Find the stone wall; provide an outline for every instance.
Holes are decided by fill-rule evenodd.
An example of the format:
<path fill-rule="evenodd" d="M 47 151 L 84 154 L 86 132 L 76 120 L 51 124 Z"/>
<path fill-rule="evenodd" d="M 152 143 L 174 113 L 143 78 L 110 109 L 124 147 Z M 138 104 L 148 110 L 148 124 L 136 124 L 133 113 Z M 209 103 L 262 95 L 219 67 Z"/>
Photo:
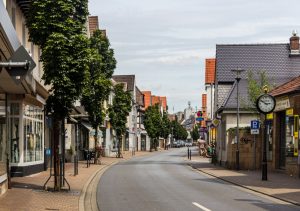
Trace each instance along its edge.
<path fill-rule="evenodd" d="M 240 131 L 239 136 L 240 136 L 239 145 L 239 159 L 240 169 L 244 170 L 248 170 L 259 169 L 261 165 L 262 154 L 262 150 L 261 139 L 256 135 L 255 139 L 256 141 L 256 153 L 254 156 L 254 135 Z M 227 162 L 226 166 L 230 169 L 235 169 L 236 167 L 236 153 L 237 145 L 234 141 L 235 134 L 229 134 L 229 140 L 231 140 L 231 145 L 230 143 L 228 144 L 227 157 Z M 253 158 L 255 157 L 256 159 Z M 254 162 L 255 159 L 255 164 Z"/>

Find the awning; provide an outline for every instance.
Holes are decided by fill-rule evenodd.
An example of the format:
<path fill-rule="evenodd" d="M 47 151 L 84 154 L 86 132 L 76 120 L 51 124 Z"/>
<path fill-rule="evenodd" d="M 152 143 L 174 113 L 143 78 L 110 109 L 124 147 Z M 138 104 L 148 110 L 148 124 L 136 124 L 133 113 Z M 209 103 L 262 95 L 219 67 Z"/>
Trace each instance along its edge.
<path fill-rule="evenodd" d="M 93 129 L 92 125 L 89 123 L 85 122 L 81 122 L 81 123 L 85 128 L 89 130 L 90 135 L 93 135 L 91 136 L 95 135 L 95 129 Z M 102 136 L 103 135 L 101 130 L 98 130 L 98 136 Z"/>

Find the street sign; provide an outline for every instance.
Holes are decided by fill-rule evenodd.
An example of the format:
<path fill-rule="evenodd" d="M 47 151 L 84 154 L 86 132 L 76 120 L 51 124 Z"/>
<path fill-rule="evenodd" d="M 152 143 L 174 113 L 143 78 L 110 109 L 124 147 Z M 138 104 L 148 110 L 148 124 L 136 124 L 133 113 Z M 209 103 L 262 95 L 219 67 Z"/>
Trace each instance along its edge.
<path fill-rule="evenodd" d="M 259 134 L 259 129 L 251 129 L 251 131 L 250 131 L 252 135 L 256 135 Z"/>
<path fill-rule="evenodd" d="M 200 117 L 196 118 L 196 121 L 203 121 L 205 119 L 203 117 Z"/>
<path fill-rule="evenodd" d="M 251 130 L 254 129 L 259 129 L 260 127 L 259 121 L 257 120 L 252 120 L 251 123 Z"/>

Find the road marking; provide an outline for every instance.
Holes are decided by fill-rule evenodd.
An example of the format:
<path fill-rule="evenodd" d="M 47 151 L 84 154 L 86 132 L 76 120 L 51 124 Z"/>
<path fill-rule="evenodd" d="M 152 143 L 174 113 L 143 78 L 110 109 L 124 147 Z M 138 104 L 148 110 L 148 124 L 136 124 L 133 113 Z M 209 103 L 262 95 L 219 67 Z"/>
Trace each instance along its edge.
<path fill-rule="evenodd" d="M 211 211 L 211 210 L 195 202 L 192 203 L 192 204 L 201 209 L 205 211 Z"/>

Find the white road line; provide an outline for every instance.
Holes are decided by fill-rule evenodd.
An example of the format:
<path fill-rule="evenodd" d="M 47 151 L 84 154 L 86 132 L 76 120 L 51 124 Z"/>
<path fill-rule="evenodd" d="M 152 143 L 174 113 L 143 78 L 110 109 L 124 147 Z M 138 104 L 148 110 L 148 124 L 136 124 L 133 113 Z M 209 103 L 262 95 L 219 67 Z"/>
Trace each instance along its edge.
<path fill-rule="evenodd" d="M 192 204 L 201 209 L 204 211 L 211 211 L 211 210 L 195 202 L 192 202 Z"/>

